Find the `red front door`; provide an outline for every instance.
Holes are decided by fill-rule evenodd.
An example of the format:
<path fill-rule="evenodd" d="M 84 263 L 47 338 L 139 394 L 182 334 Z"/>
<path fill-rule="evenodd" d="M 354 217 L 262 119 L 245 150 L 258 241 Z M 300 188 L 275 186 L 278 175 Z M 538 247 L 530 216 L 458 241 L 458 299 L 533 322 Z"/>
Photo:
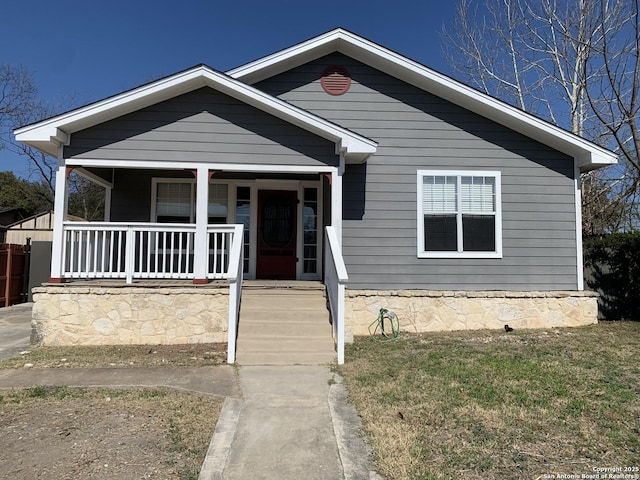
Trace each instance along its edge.
<path fill-rule="evenodd" d="M 297 191 L 280 191 L 260 190 L 258 194 L 258 234 L 256 277 L 262 279 L 296 279 L 296 243 Z"/>

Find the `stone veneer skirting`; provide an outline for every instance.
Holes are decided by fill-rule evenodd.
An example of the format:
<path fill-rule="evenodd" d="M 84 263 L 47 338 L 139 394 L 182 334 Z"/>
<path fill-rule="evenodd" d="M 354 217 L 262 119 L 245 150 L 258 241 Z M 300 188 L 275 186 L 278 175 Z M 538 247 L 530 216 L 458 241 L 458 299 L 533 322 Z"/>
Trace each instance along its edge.
<path fill-rule="evenodd" d="M 485 291 L 475 292 L 408 290 L 393 291 L 355 290 L 346 289 L 345 300 L 345 339 L 352 342 L 353 335 L 369 335 L 368 327 L 377 317 L 381 307 L 397 313 L 401 331 L 418 332 L 490 329 L 502 329 L 506 323 L 512 327 L 521 329 L 580 326 L 597 323 L 598 310 L 596 293 L 583 291 L 514 292 L 500 291 Z"/>
<path fill-rule="evenodd" d="M 182 344 L 193 343 L 226 342 L 228 327 L 228 285 L 209 285 L 201 287 L 83 286 L 64 284 L 33 288 L 34 300 L 32 327 L 32 342 L 46 345 Z M 345 340 L 350 343 L 355 335 L 369 335 L 368 326 L 377 318 L 380 308 L 390 309 L 398 315 L 401 331 L 417 332 L 492 329 L 500 329 L 506 324 L 519 329 L 581 326 L 597 323 L 597 294 L 592 292 L 561 291 L 547 292 L 510 292 L 500 291 L 466 292 L 414 290 L 384 291 L 345 289 Z"/>
<path fill-rule="evenodd" d="M 75 286 L 68 284 L 59 286 L 44 286 L 33 289 L 32 343 L 44 345 L 104 345 L 127 344 L 176 344 L 226 342 L 228 326 L 228 285 L 197 287 L 99 287 Z"/>

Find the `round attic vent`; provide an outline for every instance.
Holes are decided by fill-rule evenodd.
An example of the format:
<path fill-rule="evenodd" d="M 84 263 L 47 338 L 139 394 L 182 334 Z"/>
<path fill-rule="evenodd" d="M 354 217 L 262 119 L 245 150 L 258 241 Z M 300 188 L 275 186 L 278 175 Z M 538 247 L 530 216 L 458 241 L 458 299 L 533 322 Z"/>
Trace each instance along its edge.
<path fill-rule="evenodd" d="M 349 90 L 351 83 L 351 78 L 349 72 L 343 66 L 330 66 L 323 71 L 321 77 L 321 85 L 325 92 L 331 95 L 341 95 L 345 93 Z"/>

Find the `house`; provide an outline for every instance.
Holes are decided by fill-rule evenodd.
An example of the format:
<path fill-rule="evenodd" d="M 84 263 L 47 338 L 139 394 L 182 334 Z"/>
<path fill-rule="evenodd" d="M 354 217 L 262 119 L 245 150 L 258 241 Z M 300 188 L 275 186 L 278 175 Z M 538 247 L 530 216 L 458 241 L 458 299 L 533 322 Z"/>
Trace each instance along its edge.
<path fill-rule="evenodd" d="M 612 152 L 479 92 L 354 33 L 339 28 L 225 73 L 201 65 L 15 131 L 18 140 L 60 159 L 56 185 L 53 257 L 50 283 L 36 290 L 34 320 L 44 343 L 168 343 L 229 340 L 229 361 L 233 363 L 243 280 L 264 279 L 325 282 L 339 360 L 343 361 L 344 336 L 363 334 L 382 306 L 396 311 L 404 329 L 413 331 L 500 328 L 506 323 L 521 328 L 581 325 L 597 322 L 597 304 L 592 293 L 583 291 L 579 174 L 617 161 Z M 68 191 L 65 180 L 72 169 L 106 188 L 106 222 L 81 223 L 63 220 Z"/>

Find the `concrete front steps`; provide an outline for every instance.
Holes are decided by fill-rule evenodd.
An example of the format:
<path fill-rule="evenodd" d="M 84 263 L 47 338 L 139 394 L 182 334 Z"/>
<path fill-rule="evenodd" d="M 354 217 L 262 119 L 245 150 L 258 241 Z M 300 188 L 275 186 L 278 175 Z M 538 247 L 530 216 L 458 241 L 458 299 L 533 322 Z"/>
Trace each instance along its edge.
<path fill-rule="evenodd" d="M 236 356 L 239 365 L 319 365 L 335 362 L 336 356 L 329 313 L 327 309 L 324 287 L 321 283 L 304 282 L 298 285 L 294 282 L 280 284 L 276 283 L 248 283 L 243 286 Z"/>

